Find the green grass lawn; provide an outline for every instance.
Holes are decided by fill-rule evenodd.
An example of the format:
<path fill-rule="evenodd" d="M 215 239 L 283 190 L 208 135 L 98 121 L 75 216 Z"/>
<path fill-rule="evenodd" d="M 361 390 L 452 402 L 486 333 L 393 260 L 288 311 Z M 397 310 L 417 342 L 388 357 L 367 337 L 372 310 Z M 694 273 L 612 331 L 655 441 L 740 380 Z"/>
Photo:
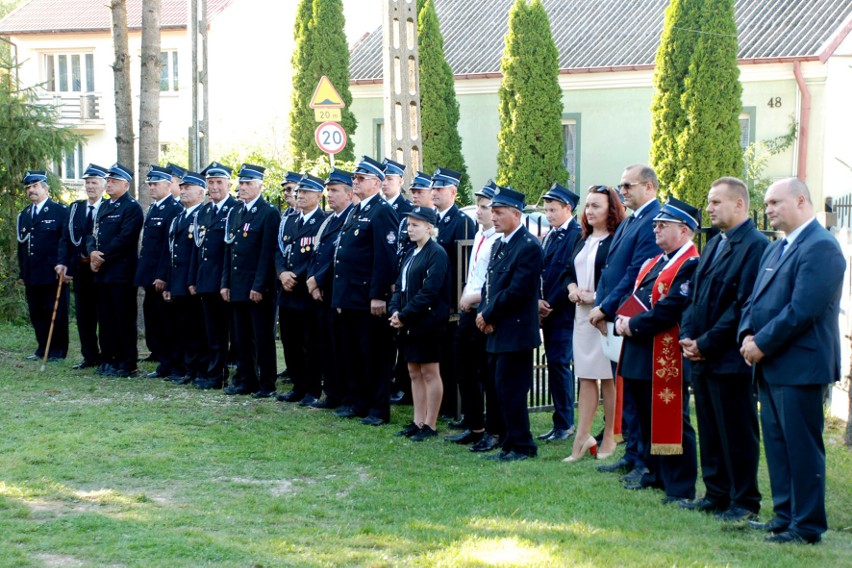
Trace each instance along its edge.
<path fill-rule="evenodd" d="M 304 409 L 277 402 L 205 392 L 148 379 L 103 379 L 91 373 L 70 370 L 76 355 L 39 373 L 39 364 L 22 359 L 34 349 L 30 330 L 0 323 L 0 565 L 5 566 L 450 566 L 603 566 L 663 565 L 852 566 L 852 452 L 843 446 L 841 423 L 827 427 L 829 532 L 817 547 L 764 545 L 762 535 L 741 527 L 725 527 L 710 516 L 660 505 L 661 492 L 623 490 L 615 475 L 596 472 L 593 459 L 566 465 L 560 460 L 570 453 L 570 441 L 541 446 L 539 459 L 503 464 L 485 460 L 456 445 L 437 440 L 416 444 L 393 435 L 410 417 L 409 407 L 394 408 L 393 425 L 376 428 L 337 418 L 326 411 Z M 764 494 L 762 519 L 772 515 L 764 463 L 759 481 Z M 534 433 L 547 431 L 550 414 L 540 413 L 532 416 Z"/>

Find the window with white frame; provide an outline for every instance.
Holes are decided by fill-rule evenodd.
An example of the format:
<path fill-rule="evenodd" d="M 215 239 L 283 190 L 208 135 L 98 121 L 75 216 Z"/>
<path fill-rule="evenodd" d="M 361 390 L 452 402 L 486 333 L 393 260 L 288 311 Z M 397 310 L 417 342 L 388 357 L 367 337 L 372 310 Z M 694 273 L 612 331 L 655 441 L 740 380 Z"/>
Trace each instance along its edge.
<path fill-rule="evenodd" d="M 160 53 L 161 63 L 161 73 L 160 92 L 176 92 L 179 90 L 178 69 L 178 51 L 163 51 Z"/>
<path fill-rule="evenodd" d="M 562 122 L 564 154 L 563 163 L 569 174 L 569 189 L 574 190 L 576 185 L 577 177 L 578 136 L 578 118 L 564 118 Z"/>
<path fill-rule="evenodd" d="M 74 150 L 70 152 L 64 153 L 60 160 L 54 164 L 54 173 L 63 180 L 79 180 L 84 171 L 84 158 L 83 145 L 82 142 L 77 144 Z"/>
<path fill-rule="evenodd" d="M 92 53 L 45 53 L 44 58 L 44 88 L 50 92 L 95 92 L 94 58 Z"/>

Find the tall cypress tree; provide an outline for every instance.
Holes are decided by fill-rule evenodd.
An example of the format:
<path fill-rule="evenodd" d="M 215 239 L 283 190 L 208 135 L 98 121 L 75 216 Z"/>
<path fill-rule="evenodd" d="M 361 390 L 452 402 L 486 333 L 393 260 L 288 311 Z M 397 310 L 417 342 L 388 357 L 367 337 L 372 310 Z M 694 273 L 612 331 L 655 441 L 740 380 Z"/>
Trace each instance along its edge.
<path fill-rule="evenodd" d="M 552 35 L 548 17 L 541 0 L 516 0 L 509 16 L 509 29 L 500 68 L 504 76 L 499 92 L 499 105 L 501 128 L 498 138 L 498 183 L 511 185 L 528 196 L 528 201 L 536 201 L 553 182 L 567 183 L 568 175 L 563 163 L 564 151 L 561 122 L 563 109 L 561 89 L 558 82 L 559 63 L 558 54 Z"/>
<path fill-rule="evenodd" d="M 463 176 L 457 199 L 462 205 L 472 203 L 471 182 L 466 172 L 458 126 L 460 116 L 459 107 L 455 94 L 453 73 L 445 58 L 443 42 L 438 19 L 433 0 L 425 0 L 418 16 L 418 37 L 421 113 L 422 158 L 424 171 L 430 172 L 436 167 L 444 167 L 460 172 Z"/>
<path fill-rule="evenodd" d="M 711 182 L 722 176 L 743 176 L 743 153 L 740 143 L 739 115 L 742 109 L 741 99 L 742 93 L 737 62 L 738 43 L 733 0 L 704 0 L 701 16 L 703 34 L 699 34 L 684 85 L 683 106 L 686 124 L 678 139 L 680 170 L 671 191 L 679 198 L 700 207 L 705 203 Z"/>
<path fill-rule="evenodd" d="M 650 158 L 651 165 L 655 168 L 664 192 L 675 186 L 680 167 L 678 137 L 685 127 L 686 119 L 682 104 L 684 86 L 696 40 L 696 31 L 701 29 L 700 17 L 703 0 L 672 0 L 666 11 L 661 39 L 656 55 L 654 79 L 654 92 L 651 109 L 652 120 Z"/>
<path fill-rule="evenodd" d="M 292 60 L 294 72 L 292 104 L 290 117 L 291 149 L 295 168 L 302 169 L 306 163 L 323 155 L 315 143 L 314 132 L 317 124 L 314 120 L 313 109 L 309 108 L 310 99 L 318 82 L 323 75 L 327 76 L 340 95 L 346 106 L 342 111 L 341 124 L 348 134 L 349 141 L 337 158 L 344 161 L 351 161 L 354 157 L 352 138 L 358 123 L 351 111 L 352 96 L 349 87 L 349 52 L 344 29 L 345 21 L 341 0 L 303 0 L 299 5 L 295 32 L 297 45 Z M 308 17 L 308 5 L 311 9 Z"/>

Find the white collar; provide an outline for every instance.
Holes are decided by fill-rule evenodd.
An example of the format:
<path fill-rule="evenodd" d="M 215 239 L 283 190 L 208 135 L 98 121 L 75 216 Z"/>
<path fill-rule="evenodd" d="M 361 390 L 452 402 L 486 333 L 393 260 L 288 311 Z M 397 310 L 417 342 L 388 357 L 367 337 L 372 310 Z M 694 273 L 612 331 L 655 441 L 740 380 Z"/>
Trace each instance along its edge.
<path fill-rule="evenodd" d="M 172 197 L 170 193 L 163 198 L 159 200 L 154 203 L 154 206 L 158 207 L 164 203 L 167 200 Z"/>
<path fill-rule="evenodd" d="M 509 234 L 502 237 L 502 242 L 504 243 L 508 243 L 513 237 L 523 226 L 523 224 L 519 224 L 518 227 Z"/>
<path fill-rule="evenodd" d="M 373 198 L 375 198 L 378 193 L 376 193 L 366 198 L 361 200 L 359 203 L 361 210 L 363 210 L 365 205 L 369 204 Z"/>
<path fill-rule="evenodd" d="M 791 232 L 787 235 L 785 237 L 788 246 L 794 242 L 800 235 L 804 229 L 817 219 L 814 216 Z"/>
<path fill-rule="evenodd" d="M 250 202 L 246 204 L 246 209 L 250 211 L 252 208 L 260 198 L 261 196 L 259 193 L 258 195 L 255 199 Z"/>

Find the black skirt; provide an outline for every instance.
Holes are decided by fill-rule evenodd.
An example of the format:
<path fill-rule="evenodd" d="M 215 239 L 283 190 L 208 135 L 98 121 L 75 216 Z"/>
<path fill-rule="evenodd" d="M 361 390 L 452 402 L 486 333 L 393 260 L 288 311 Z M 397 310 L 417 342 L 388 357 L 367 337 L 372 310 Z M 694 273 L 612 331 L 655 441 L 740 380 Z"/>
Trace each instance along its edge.
<path fill-rule="evenodd" d="M 399 336 L 403 346 L 403 354 L 406 362 L 419 363 L 436 363 L 440 361 L 442 337 L 442 333 L 438 332 L 408 333 L 404 328 Z"/>

